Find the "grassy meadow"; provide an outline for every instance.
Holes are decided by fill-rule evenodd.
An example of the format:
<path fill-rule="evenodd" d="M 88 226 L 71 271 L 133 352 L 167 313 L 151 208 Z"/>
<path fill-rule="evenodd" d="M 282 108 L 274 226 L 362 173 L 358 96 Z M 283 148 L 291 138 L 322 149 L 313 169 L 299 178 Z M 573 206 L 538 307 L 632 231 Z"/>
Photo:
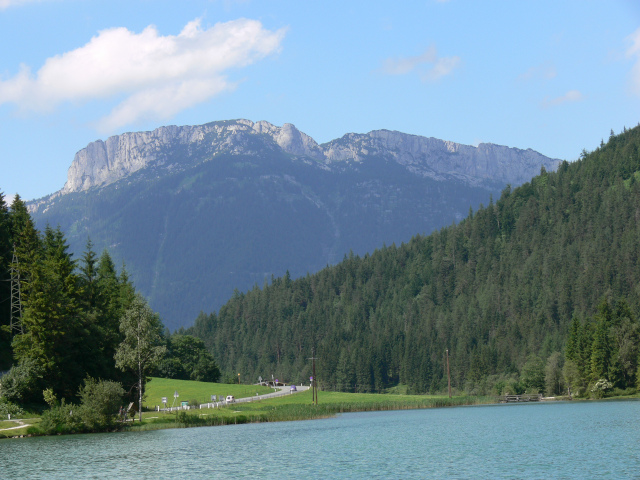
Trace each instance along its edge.
<path fill-rule="evenodd" d="M 152 377 L 147 383 L 145 389 L 145 396 L 143 400 L 143 407 L 154 409 L 156 405 L 162 406 L 162 397 L 167 397 L 167 406 L 180 406 L 180 402 L 187 401 L 192 405 L 195 400 L 198 404 L 210 402 L 211 395 L 216 395 L 223 398 L 228 395 L 232 395 L 237 398 L 241 398 L 270 393 L 275 391 L 271 388 L 263 386 L 236 384 L 227 384 L 168 379 L 162 378 Z M 177 391 L 179 395 L 174 404 L 174 392 Z"/>
<path fill-rule="evenodd" d="M 147 430 L 167 428 L 181 428 L 195 426 L 209 426 L 261 422 L 290 421 L 325 418 L 341 413 L 352 412 L 428 408 L 494 403 L 495 397 L 478 397 L 458 396 L 450 399 L 446 396 L 387 394 L 362 394 L 318 391 L 318 406 L 312 404 L 312 394 L 309 390 L 275 398 L 245 403 L 238 403 L 215 409 L 196 409 L 174 412 L 144 412 L 142 424 L 135 422 L 126 428 L 133 430 Z M 216 384 L 160 379 L 155 379 L 148 384 L 147 390 L 149 399 L 152 395 L 158 396 L 156 392 L 177 390 L 180 394 L 179 400 L 183 398 L 179 388 L 183 388 L 196 397 L 200 392 L 208 398 L 212 394 L 234 395 L 238 398 L 255 395 L 257 386 Z M 153 402 L 147 400 L 147 404 L 153 406 Z M 273 389 L 263 387 L 267 392 Z"/>
<path fill-rule="evenodd" d="M 225 384 L 153 378 L 147 383 L 144 406 L 149 410 L 143 412 L 142 423 L 137 420 L 128 422 L 122 427 L 130 431 L 136 431 L 263 422 L 292 421 L 325 418 L 334 416 L 338 413 L 390 410 L 430 408 L 495 403 L 495 397 L 479 397 L 457 396 L 450 399 L 445 395 L 367 394 L 318 391 L 318 406 L 312 404 L 312 394 L 310 390 L 247 403 L 235 403 L 219 408 L 202 408 L 169 412 L 158 412 L 155 407 L 161 404 L 162 396 L 167 397 L 169 407 L 173 403 L 175 390 L 180 394 L 174 405 L 182 401 L 208 403 L 211 395 L 225 396 L 232 395 L 238 398 L 249 397 L 272 392 L 273 388 L 250 385 Z M 42 434 L 37 425 L 41 418 L 21 419 L 24 428 L 9 430 L 4 429 L 21 425 L 13 421 L 0 420 L 0 438 Z"/>

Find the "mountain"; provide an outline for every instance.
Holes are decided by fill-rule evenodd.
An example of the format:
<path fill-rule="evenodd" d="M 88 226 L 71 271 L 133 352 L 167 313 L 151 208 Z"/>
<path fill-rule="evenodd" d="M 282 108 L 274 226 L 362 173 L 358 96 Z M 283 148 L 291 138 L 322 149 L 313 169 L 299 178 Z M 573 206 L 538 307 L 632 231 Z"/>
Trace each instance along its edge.
<path fill-rule="evenodd" d="M 108 248 L 115 260 L 126 259 L 129 274 L 170 329 L 190 325 L 200 310 L 216 310 L 237 290 L 244 291 L 287 273 L 294 279 L 337 262 L 350 252 L 362 255 L 386 244 L 406 242 L 416 233 L 428 233 L 465 217 L 469 210 L 498 196 L 506 184 L 519 185 L 543 169 L 554 170 L 560 162 L 533 151 L 488 144 L 472 146 L 384 130 L 348 135 L 321 145 L 289 123 L 279 127 L 267 123 L 238 120 L 215 122 L 200 126 L 162 127 L 150 132 L 128 133 L 92 143 L 75 155 L 64 189 L 28 205 L 39 228 L 58 224 L 67 235 L 72 251 L 80 255 L 89 236 L 97 249 Z"/>
<path fill-rule="evenodd" d="M 188 332 L 202 338 L 225 372 L 240 372 L 245 379 L 274 374 L 295 383 L 309 377 L 312 352 L 316 358 L 317 377 L 323 389 L 368 392 L 403 385 L 415 393 L 447 391 L 447 350 L 452 382 L 455 389 L 472 394 L 524 393 L 525 388 L 554 395 L 571 391 L 596 396 L 613 387 L 635 393 L 640 356 L 640 126 L 625 131 L 574 163 L 563 162 L 555 173 L 546 171 L 516 189 L 505 188 L 500 198 L 456 224 L 424 236 L 419 234 L 403 245 L 384 247 L 362 257 L 352 255 L 336 265 L 300 279 L 279 278 L 266 287 L 235 295 L 217 313 L 201 314 Z"/>

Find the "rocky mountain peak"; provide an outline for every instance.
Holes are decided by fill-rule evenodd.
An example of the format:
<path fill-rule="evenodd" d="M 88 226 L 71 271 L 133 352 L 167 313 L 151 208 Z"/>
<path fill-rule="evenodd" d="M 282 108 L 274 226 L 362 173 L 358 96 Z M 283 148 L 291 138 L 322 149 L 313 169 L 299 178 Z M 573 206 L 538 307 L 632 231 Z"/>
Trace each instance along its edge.
<path fill-rule="evenodd" d="M 318 145 L 316 141 L 289 123 L 279 127 L 265 121 L 254 122 L 242 119 L 230 121 L 215 122 L 198 126 L 165 126 L 152 131 L 128 133 L 93 142 L 77 153 L 69 169 L 67 182 L 59 194 L 81 191 L 98 186 L 106 186 L 150 165 L 176 168 L 191 161 L 208 161 L 221 152 L 261 156 L 260 149 L 256 150 L 248 140 L 252 136 L 262 137 L 265 144 L 297 157 L 306 157 L 323 163 L 329 167 L 366 161 L 367 157 L 376 155 L 398 163 L 418 175 L 439 179 L 454 177 L 473 185 L 479 185 L 488 180 L 517 185 L 527 181 L 539 172 L 541 166 L 554 171 L 560 160 L 550 159 L 532 150 L 523 150 L 490 144 L 481 144 L 476 147 L 388 130 L 378 130 L 363 134 L 350 133 L 326 144 Z M 171 154 L 173 148 L 187 146 L 179 156 Z"/>

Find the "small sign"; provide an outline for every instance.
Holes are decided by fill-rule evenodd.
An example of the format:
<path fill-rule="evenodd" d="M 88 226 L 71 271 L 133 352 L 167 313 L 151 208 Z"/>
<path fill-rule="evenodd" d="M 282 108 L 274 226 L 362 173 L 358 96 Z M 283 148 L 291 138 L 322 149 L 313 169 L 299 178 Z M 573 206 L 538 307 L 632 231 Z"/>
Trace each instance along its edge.
<path fill-rule="evenodd" d="M 313 381 L 313 377 L 311 375 L 310 380 L 311 381 Z"/>
<path fill-rule="evenodd" d="M 178 398 L 179 396 L 178 392 L 176 391 L 174 391 L 174 398 Z"/>
<path fill-rule="evenodd" d="M 165 404 L 167 403 L 167 397 L 162 397 L 162 403 Z"/>
<path fill-rule="evenodd" d="M 263 380 L 261 376 L 259 376 L 259 383 L 262 383 L 262 379 Z"/>
<path fill-rule="evenodd" d="M 181 404 L 182 407 L 184 407 L 188 406 L 188 401 L 182 401 Z"/>
<path fill-rule="evenodd" d="M 211 402 L 216 402 L 217 400 L 217 395 L 211 395 Z"/>

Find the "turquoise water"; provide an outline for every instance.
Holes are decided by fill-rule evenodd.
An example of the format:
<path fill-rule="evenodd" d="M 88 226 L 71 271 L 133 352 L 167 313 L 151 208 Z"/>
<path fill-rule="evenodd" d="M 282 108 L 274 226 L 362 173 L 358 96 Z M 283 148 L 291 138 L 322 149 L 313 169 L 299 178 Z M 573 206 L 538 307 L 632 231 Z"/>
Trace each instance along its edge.
<path fill-rule="evenodd" d="M 147 432 L 47 437 L 0 441 L 0 478 L 74 478 L 198 479 L 203 478 L 385 478 L 513 479 L 640 478 L 640 402 L 635 401 L 503 405 L 349 414 L 324 420 L 166 430 Z"/>

